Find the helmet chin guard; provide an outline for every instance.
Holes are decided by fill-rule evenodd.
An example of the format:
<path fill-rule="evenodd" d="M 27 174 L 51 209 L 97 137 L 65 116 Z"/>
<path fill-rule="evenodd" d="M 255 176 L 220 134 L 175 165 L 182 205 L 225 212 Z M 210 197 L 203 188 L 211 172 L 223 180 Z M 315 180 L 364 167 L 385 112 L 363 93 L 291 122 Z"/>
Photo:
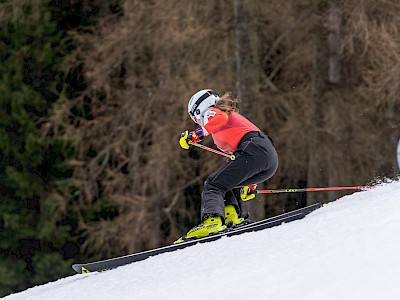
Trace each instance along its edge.
<path fill-rule="evenodd" d="M 196 123 L 197 123 L 196 119 L 201 119 L 204 114 L 209 108 L 214 107 L 216 103 L 219 99 L 219 95 L 213 90 L 209 89 L 204 89 L 194 94 L 189 101 L 188 106 L 188 112 L 192 120 Z"/>

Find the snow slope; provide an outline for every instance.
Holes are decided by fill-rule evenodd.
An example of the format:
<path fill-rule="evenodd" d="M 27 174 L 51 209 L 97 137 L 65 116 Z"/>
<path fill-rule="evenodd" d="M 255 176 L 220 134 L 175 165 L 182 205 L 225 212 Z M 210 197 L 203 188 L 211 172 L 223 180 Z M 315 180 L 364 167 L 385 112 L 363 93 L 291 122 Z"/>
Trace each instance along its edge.
<path fill-rule="evenodd" d="M 71 276 L 51 283 L 29 289 L 20 293 L 7 296 L 2 299 L 9 300 L 115 299 L 120 300 L 130 299 L 260 299 L 283 300 L 315 299 L 321 300 L 370 299 L 389 300 L 400 299 L 400 182 L 392 182 L 367 191 L 358 192 L 331 203 L 312 213 L 304 219 L 255 233 L 249 233 L 156 256 L 143 261 L 105 272 Z"/>

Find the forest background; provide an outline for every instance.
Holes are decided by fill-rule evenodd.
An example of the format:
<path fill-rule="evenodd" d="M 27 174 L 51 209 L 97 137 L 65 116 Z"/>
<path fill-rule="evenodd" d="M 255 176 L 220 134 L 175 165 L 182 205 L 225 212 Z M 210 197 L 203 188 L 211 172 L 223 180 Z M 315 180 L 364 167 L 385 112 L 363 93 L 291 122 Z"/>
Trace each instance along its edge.
<path fill-rule="evenodd" d="M 187 100 L 198 90 L 211 87 L 221 94 L 227 91 L 242 99 L 240 111 L 274 139 L 281 160 L 277 174 L 261 188 L 289 188 L 371 184 L 379 178 L 396 176 L 395 148 L 400 132 L 400 17 L 400 1 L 372 0 L 270 0 L 205 0 L 201 1 L 177 0 L 59 0 L 2 0 L 0 7 L 0 296 L 72 274 L 71 263 L 126 254 L 169 244 L 199 221 L 198 209 L 203 181 L 221 164 L 223 158 L 198 149 L 182 150 L 177 141 L 182 131 L 195 128 L 187 113 Z M 242 207 L 258 219 L 318 201 L 329 202 L 344 193 L 309 194 L 262 196 Z M 210 138 L 204 144 L 213 145 Z"/>

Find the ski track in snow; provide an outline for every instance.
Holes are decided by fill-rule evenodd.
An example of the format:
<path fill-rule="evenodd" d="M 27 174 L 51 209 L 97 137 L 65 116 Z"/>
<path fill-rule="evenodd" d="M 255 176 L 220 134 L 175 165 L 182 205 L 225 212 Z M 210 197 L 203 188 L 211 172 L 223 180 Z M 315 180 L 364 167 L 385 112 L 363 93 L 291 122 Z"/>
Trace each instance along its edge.
<path fill-rule="evenodd" d="M 80 274 L 72 276 L 18 293 L 7 296 L 3 300 L 52 300 L 89 299 L 104 300 L 115 299 L 119 300 L 144 299 L 242 299 L 296 300 L 301 299 L 314 300 L 357 300 L 391 300 L 400 299 L 400 208 L 400 182 L 392 182 L 367 191 L 357 192 L 325 205 L 303 219 L 262 231 L 230 237 L 225 237 L 215 242 L 200 244 L 170 253 L 163 254 L 135 263 L 102 273 Z"/>

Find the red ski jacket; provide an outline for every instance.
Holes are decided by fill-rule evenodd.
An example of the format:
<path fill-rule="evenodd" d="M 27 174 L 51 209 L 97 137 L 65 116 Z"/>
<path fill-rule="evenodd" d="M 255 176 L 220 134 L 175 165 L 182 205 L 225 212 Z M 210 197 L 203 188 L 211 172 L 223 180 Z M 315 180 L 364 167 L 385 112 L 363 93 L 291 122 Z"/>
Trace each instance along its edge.
<path fill-rule="evenodd" d="M 237 150 L 238 144 L 245 134 L 251 131 L 260 131 L 260 129 L 239 113 L 233 112 L 228 116 L 228 114 L 216 108 L 213 108 L 206 112 L 202 121 L 203 136 L 212 135 L 214 142 L 218 148 L 227 153 L 232 153 Z"/>

